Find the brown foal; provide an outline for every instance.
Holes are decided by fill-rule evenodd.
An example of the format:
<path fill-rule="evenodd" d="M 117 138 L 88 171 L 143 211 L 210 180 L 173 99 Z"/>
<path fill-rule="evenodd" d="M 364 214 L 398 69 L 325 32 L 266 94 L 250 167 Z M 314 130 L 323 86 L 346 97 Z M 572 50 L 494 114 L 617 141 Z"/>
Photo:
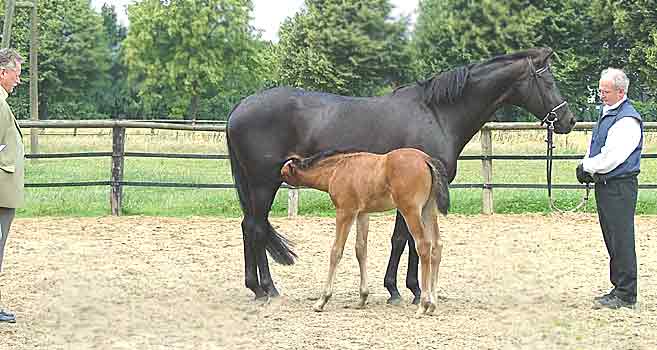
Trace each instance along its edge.
<path fill-rule="evenodd" d="M 446 215 L 449 205 L 448 179 L 442 163 L 419 150 L 410 148 L 401 148 L 382 155 L 362 152 L 354 153 L 324 152 L 305 159 L 292 157 L 286 161 L 281 170 L 281 178 L 290 185 L 311 187 L 328 193 L 336 209 L 336 237 L 331 250 L 328 277 L 323 294 L 314 306 L 315 311 L 322 311 L 332 294 L 332 288 L 337 266 L 342 256 L 347 237 L 353 222 L 357 221 L 356 255 L 360 270 L 360 298 L 359 307 L 364 307 L 369 293 L 366 266 L 367 257 L 368 213 L 385 211 L 396 208 L 401 212 L 416 243 L 416 248 L 421 264 L 421 300 L 417 314 L 431 313 L 435 308 L 435 291 L 442 250 L 437 218 L 438 211 Z"/>

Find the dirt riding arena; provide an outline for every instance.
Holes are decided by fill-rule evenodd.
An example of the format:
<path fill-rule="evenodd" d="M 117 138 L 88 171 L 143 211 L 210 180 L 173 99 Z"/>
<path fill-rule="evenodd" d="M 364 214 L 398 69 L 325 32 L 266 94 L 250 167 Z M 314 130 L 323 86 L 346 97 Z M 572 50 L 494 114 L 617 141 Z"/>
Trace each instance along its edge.
<path fill-rule="evenodd" d="M 606 254 L 595 216 L 585 215 L 562 217 L 533 215 L 474 217 L 451 215 L 440 220 L 445 246 L 441 268 L 438 307 L 435 315 L 415 318 L 409 290 L 403 289 L 405 303 L 399 306 L 386 305 L 387 292 L 382 286 L 394 217 L 388 216 L 374 217 L 370 226 L 369 249 L 370 300 L 364 311 L 349 307 L 358 301 L 358 270 L 353 248 L 355 235 L 352 231 L 336 280 L 334 295 L 323 313 L 312 312 L 313 300 L 318 296 L 328 268 L 328 248 L 334 235 L 332 218 L 273 219 L 273 224 L 294 241 L 301 260 L 289 267 L 272 264 L 274 278 L 283 296 L 266 303 L 254 301 L 251 293 L 243 286 L 242 236 L 238 219 L 181 219 L 141 217 L 62 219 L 18 219 L 10 236 L 1 284 L 4 306 L 17 313 L 17 324 L 0 324 L 1 349 L 436 349 L 656 349 L 657 341 L 657 217 L 642 217 L 637 219 L 637 250 L 639 257 L 640 304 L 636 310 L 592 310 L 592 297 L 608 290 Z M 404 287 L 405 263 L 399 276 L 399 287 Z"/>

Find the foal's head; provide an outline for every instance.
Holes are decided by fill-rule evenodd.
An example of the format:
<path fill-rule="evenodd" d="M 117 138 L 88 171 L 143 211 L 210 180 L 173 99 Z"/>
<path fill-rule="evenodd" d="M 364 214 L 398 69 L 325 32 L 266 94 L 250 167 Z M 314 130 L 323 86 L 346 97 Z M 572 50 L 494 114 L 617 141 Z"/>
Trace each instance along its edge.
<path fill-rule="evenodd" d="M 289 158 L 283 165 L 280 172 L 282 180 L 288 184 L 294 186 L 298 186 L 300 185 L 299 181 L 297 177 L 298 171 L 301 165 L 301 159 L 297 158 Z"/>
<path fill-rule="evenodd" d="M 325 175 L 327 171 L 331 172 L 343 157 L 349 157 L 354 155 L 358 155 L 361 151 L 347 150 L 326 150 L 318 153 L 306 158 L 301 158 L 295 155 L 290 156 L 283 165 L 280 173 L 281 179 L 290 185 L 294 186 L 309 185 L 301 182 L 309 180 L 308 176 L 315 177 Z"/>

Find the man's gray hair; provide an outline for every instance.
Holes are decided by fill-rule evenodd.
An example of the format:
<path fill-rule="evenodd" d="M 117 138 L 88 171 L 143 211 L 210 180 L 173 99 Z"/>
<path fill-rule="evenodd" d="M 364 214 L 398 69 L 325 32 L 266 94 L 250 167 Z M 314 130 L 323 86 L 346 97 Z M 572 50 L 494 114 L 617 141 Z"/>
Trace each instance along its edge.
<path fill-rule="evenodd" d="M 2 48 L 0 51 L 0 69 L 12 69 L 16 68 L 17 64 L 23 62 L 23 59 L 19 53 L 13 49 L 7 48 Z"/>
<path fill-rule="evenodd" d="M 613 84 L 616 89 L 622 89 L 627 93 L 629 85 L 629 80 L 627 76 L 623 70 L 615 68 L 608 68 L 603 70 L 601 74 L 601 79 L 612 80 Z"/>

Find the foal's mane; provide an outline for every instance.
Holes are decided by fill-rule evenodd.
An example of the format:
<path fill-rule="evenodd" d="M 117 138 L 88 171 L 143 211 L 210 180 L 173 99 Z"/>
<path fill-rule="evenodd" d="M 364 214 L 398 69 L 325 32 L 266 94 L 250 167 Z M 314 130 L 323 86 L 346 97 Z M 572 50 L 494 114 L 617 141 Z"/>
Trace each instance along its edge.
<path fill-rule="evenodd" d="M 351 155 L 364 152 L 360 150 L 352 150 L 354 149 L 343 150 L 333 149 L 331 150 L 322 151 L 311 156 L 304 158 L 298 159 L 296 163 L 299 169 L 306 169 L 310 168 L 318 163 L 323 160 L 336 156 L 344 155 L 345 156 Z"/>

